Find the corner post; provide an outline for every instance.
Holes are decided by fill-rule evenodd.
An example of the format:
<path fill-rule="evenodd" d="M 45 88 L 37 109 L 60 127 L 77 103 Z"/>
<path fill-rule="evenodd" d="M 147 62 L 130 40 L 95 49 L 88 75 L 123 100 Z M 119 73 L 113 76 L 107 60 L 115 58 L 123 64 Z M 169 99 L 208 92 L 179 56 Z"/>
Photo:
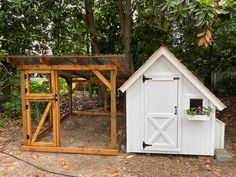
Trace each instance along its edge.
<path fill-rule="evenodd" d="M 26 109 L 25 93 L 25 71 L 23 70 L 20 71 L 21 75 L 21 97 L 22 113 L 22 118 L 23 134 L 23 144 L 25 145 L 29 145 L 27 139 L 27 124 Z"/>
<path fill-rule="evenodd" d="M 114 150 L 117 146 L 117 142 L 116 131 L 116 84 L 117 70 L 112 70 L 110 71 L 111 87 L 111 104 L 110 102 L 111 106 L 111 146 Z"/>

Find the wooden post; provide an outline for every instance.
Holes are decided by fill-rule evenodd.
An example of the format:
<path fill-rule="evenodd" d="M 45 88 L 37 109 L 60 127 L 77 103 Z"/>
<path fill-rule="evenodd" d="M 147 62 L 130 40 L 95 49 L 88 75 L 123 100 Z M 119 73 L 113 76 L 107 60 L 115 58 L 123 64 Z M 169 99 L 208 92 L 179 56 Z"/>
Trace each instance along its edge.
<path fill-rule="evenodd" d="M 116 129 L 116 83 L 117 71 L 115 70 L 110 72 L 111 80 L 111 105 L 110 103 L 111 107 L 111 146 L 114 150 L 117 146 L 116 143 L 117 145 Z"/>
<path fill-rule="evenodd" d="M 67 78 L 66 80 L 68 87 L 68 99 L 69 105 L 68 103 L 69 110 L 69 114 L 72 115 L 72 79 L 71 78 Z"/>
<path fill-rule="evenodd" d="M 52 77 L 52 74 L 48 74 L 48 78 L 49 88 L 49 93 L 53 93 L 53 87 L 52 80 L 54 80 L 50 77 Z M 53 125 L 53 106 L 51 106 L 49 116 L 50 123 L 50 127 L 54 126 Z"/>
<path fill-rule="evenodd" d="M 22 118 L 23 134 L 23 144 L 25 145 L 29 145 L 27 141 L 27 124 L 26 109 L 25 93 L 25 72 L 23 71 L 21 71 L 21 94 L 22 110 Z"/>
<path fill-rule="evenodd" d="M 55 107 L 56 117 L 55 115 L 56 123 L 56 146 L 59 147 L 60 147 L 60 99 L 59 84 L 59 75 L 57 71 L 55 71 L 55 94 L 57 95 L 56 98 L 55 103 Z"/>
<path fill-rule="evenodd" d="M 28 145 L 31 145 L 32 131 L 32 127 L 31 123 L 32 125 L 31 114 L 31 108 L 30 101 L 27 99 L 26 98 L 30 93 L 30 87 L 29 83 L 30 79 L 29 77 L 30 77 L 29 73 L 26 71 L 25 70 L 24 80 L 25 78 L 24 82 L 25 86 L 24 94 L 25 100 L 26 118 L 27 124 L 27 141 Z"/>

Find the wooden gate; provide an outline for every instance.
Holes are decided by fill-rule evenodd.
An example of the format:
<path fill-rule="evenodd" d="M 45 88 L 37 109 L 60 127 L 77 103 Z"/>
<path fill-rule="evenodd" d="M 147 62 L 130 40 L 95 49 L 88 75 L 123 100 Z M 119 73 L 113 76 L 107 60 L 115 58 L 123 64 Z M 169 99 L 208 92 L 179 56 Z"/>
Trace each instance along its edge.
<path fill-rule="evenodd" d="M 178 110 L 178 78 L 172 77 L 150 77 L 143 81 L 144 87 L 143 86 L 144 92 L 144 134 L 142 142 L 142 150 L 157 150 L 170 151 L 178 149 L 178 138 L 179 134 L 177 110 Z"/>
<path fill-rule="evenodd" d="M 57 147 L 60 146 L 60 141 L 59 137 L 60 129 L 60 112 L 59 89 L 59 84 L 58 75 L 57 71 L 52 70 L 48 71 L 38 70 L 36 71 L 28 70 L 23 71 L 21 80 L 22 84 L 22 111 L 24 138 L 24 144 L 30 146 L 53 146 Z M 30 78 L 36 75 L 37 79 L 40 75 L 46 77 L 47 79 L 46 83 L 48 84 L 48 89 L 46 86 L 42 88 L 48 92 L 46 93 L 38 92 L 34 90 L 31 86 L 32 82 Z M 40 118 L 37 123 L 37 126 L 32 126 L 32 120 L 33 122 L 32 113 L 32 104 L 39 103 L 46 105 L 41 114 Z M 45 132 L 51 130 L 52 130 L 52 136 L 53 136 L 52 140 L 39 141 Z M 46 127 L 46 121 L 48 125 Z"/>

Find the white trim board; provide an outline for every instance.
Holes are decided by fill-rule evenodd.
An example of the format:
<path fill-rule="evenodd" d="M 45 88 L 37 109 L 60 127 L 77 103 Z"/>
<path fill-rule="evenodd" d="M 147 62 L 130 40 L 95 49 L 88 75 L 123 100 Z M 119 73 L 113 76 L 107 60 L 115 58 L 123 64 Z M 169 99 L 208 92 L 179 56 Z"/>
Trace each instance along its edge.
<path fill-rule="evenodd" d="M 190 81 L 195 87 L 213 103 L 217 108 L 217 109 L 222 110 L 227 107 L 206 87 L 196 76 L 195 76 L 176 58 L 174 54 L 169 51 L 166 47 L 162 46 L 157 50 L 156 50 L 142 66 L 118 89 L 121 90 L 123 92 L 125 92 L 141 75 L 156 61 L 162 56 L 163 56 Z"/>

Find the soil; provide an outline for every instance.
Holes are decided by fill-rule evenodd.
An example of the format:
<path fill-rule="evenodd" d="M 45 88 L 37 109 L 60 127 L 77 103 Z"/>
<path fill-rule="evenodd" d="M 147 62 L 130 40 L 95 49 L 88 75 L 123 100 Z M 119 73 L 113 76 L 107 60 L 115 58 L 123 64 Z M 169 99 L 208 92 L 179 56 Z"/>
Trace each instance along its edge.
<path fill-rule="evenodd" d="M 19 120 L 9 119 L 4 117 L 5 127 L 0 129 L 0 150 L 16 156 L 41 168 L 59 173 L 69 174 L 74 176 L 103 177 L 108 177 L 112 176 L 119 177 L 145 177 L 168 176 L 228 176 L 226 177 L 236 176 L 236 157 L 232 161 L 227 163 L 217 162 L 213 157 L 201 156 L 185 156 L 163 155 L 137 154 L 128 154 L 121 150 L 118 156 L 110 156 L 88 155 L 74 154 L 52 153 L 24 152 L 19 150 L 19 146 L 21 145 L 22 133 Z M 66 139 L 68 140 L 65 146 L 69 145 L 72 140 L 72 144 L 76 142 L 75 146 L 85 146 L 89 145 L 93 146 L 98 145 L 107 146 L 109 141 L 109 126 L 107 130 L 109 122 L 106 118 L 95 117 L 71 117 L 63 122 L 62 138 Z M 60 176 L 47 172 L 43 171 L 10 156 L 0 153 L 0 176 L 24 176 L 28 177 L 55 176 Z M 225 138 L 225 149 L 236 155 L 236 98 L 226 96 L 222 96 L 221 100 L 227 105 L 227 109 L 217 114 L 217 118 L 223 121 L 227 124 Z M 94 129 L 90 129 L 85 128 L 87 123 L 95 125 Z M 82 133 L 84 139 L 75 137 L 78 133 Z M 96 139 L 98 144 L 93 144 L 94 139 Z M 73 133 L 68 133 L 70 129 L 69 126 L 72 126 L 71 131 Z M 72 125 L 73 119 L 76 123 Z M 85 142 L 85 144 L 80 143 L 78 141 Z M 87 133 L 90 137 L 85 137 Z M 94 136 L 89 140 L 92 134 Z M 70 135 L 72 137 L 65 138 Z M 97 132 L 97 137 L 94 133 Z"/>
<path fill-rule="evenodd" d="M 61 123 L 61 146 L 64 147 L 79 147 L 100 148 L 110 148 L 111 141 L 110 134 L 110 117 L 106 117 L 100 116 L 101 117 L 87 116 L 82 116 L 84 117 L 76 116 L 71 116 L 67 118 Z M 123 130 L 124 128 L 122 122 L 125 120 L 122 118 L 118 118 L 117 123 L 117 129 L 118 135 L 122 135 L 124 131 Z M 40 141 L 45 142 L 52 140 L 52 134 L 50 134 L 45 137 L 41 138 Z M 121 136 L 120 138 L 117 139 L 121 139 Z"/>

